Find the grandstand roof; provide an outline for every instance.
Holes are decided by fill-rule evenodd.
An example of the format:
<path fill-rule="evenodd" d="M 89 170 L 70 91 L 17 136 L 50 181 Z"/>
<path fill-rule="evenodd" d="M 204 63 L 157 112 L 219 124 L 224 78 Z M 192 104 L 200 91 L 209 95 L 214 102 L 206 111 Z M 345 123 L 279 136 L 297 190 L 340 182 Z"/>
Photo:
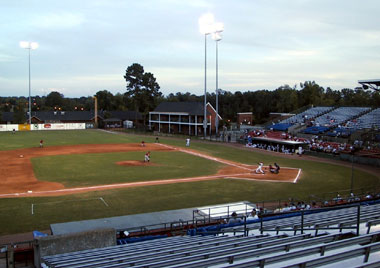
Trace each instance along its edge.
<path fill-rule="evenodd" d="M 265 137 L 252 137 L 252 140 L 263 141 L 267 142 L 271 142 L 280 144 L 289 145 L 303 145 L 306 143 L 304 142 L 289 140 L 283 140 L 271 138 Z"/>
<path fill-rule="evenodd" d="M 371 79 L 367 80 L 359 80 L 358 83 L 362 85 L 364 89 L 368 89 L 368 88 L 378 91 L 380 91 L 380 79 Z"/>

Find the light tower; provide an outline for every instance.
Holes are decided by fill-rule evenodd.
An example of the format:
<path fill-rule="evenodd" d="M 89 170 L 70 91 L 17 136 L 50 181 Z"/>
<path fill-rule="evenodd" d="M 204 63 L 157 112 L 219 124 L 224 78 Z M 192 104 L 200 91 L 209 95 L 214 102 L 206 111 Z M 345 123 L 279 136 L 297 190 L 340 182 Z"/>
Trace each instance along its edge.
<path fill-rule="evenodd" d="M 204 34 L 205 38 L 205 54 L 204 85 L 204 109 L 203 128 L 204 138 L 206 137 L 207 127 L 207 115 L 206 108 L 207 102 L 206 98 L 207 90 L 207 35 L 208 35 L 214 32 L 214 18 L 213 14 L 209 13 L 206 13 L 199 18 L 199 29 L 202 34 Z"/>
<path fill-rule="evenodd" d="M 213 40 L 215 40 L 216 44 L 216 113 L 215 122 L 216 134 L 218 134 L 219 117 L 218 98 L 219 91 L 218 82 L 218 43 L 221 39 L 222 40 L 221 32 L 225 31 L 224 30 L 224 26 L 223 23 L 218 22 L 220 23 L 215 23 L 214 28 L 215 31 L 212 36 Z"/>
<path fill-rule="evenodd" d="M 31 59 L 31 50 L 39 48 L 38 47 L 38 43 L 34 42 L 22 41 L 20 43 L 20 47 L 23 48 L 28 49 L 29 51 L 29 89 L 29 100 L 28 109 L 29 117 L 28 121 L 30 125 L 31 123 Z"/>

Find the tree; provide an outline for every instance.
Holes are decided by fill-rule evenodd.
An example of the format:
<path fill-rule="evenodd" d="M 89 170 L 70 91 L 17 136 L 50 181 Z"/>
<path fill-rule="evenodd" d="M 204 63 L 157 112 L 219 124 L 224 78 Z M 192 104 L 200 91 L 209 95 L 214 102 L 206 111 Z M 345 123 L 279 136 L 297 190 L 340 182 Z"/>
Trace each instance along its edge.
<path fill-rule="evenodd" d="M 53 91 L 47 95 L 45 102 L 45 106 L 46 106 L 50 108 L 55 110 L 59 108 L 59 107 L 63 108 L 62 107 L 64 103 L 64 97 L 61 93 L 54 91 Z"/>
<path fill-rule="evenodd" d="M 160 96 L 163 94 L 159 91 L 160 87 L 155 78 L 153 74 L 148 72 L 146 73 L 142 65 L 135 63 L 127 68 L 126 73 L 124 77 L 127 83 L 126 90 L 127 88 L 126 96 L 132 99 L 132 103 L 134 107 L 135 111 L 141 112 L 144 116 L 144 126 L 145 124 L 146 116 L 148 112 L 154 109 Z"/>
<path fill-rule="evenodd" d="M 13 118 L 14 123 L 21 124 L 25 123 L 26 121 L 25 106 L 25 102 L 23 101 L 19 101 L 19 102 L 16 109 L 14 113 L 14 120 Z"/>
<path fill-rule="evenodd" d="M 301 83 L 301 87 L 302 89 L 300 92 L 300 99 L 299 103 L 301 106 L 314 105 L 321 105 L 322 103 L 322 96 L 324 93 L 324 89 L 318 85 L 318 84 L 313 81 L 306 81 L 305 83 Z"/>
<path fill-rule="evenodd" d="M 98 109 L 103 110 L 109 111 L 114 110 L 114 97 L 112 93 L 106 90 L 102 90 L 104 91 L 98 91 L 96 94 L 96 96 L 98 100 Z"/>

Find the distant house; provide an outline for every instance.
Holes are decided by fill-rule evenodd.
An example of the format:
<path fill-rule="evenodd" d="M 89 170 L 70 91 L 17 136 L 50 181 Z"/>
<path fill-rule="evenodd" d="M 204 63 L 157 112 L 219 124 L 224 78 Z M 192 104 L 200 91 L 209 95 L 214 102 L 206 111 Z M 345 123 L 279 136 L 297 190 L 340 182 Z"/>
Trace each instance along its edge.
<path fill-rule="evenodd" d="M 51 123 L 93 123 L 95 120 L 95 115 L 94 111 L 37 111 L 32 113 L 32 124 Z M 98 115 L 98 120 L 102 119 L 101 115 Z"/>
<path fill-rule="evenodd" d="M 237 113 L 237 120 L 239 125 L 253 125 L 253 116 L 252 112 L 244 112 L 242 113 Z"/>
<path fill-rule="evenodd" d="M 204 130 L 203 126 L 204 110 L 203 102 L 163 102 L 157 106 L 155 110 L 149 113 L 149 126 L 151 130 L 159 132 L 190 135 L 203 135 Z M 207 126 L 207 134 L 215 133 L 215 121 L 216 115 L 221 120 L 220 116 L 216 114 L 215 110 L 209 102 L 206 106 Z"/>
<path fill-rule="evenodd" d="M 142 123 L 143 119 L 142 114 L 138 112 L 132 111 L 109 111 L 102 113 L 104 126 L 106 128 L 112 128 L 129 127 L 133 125 L 137 126 L 137 123 Z"/>

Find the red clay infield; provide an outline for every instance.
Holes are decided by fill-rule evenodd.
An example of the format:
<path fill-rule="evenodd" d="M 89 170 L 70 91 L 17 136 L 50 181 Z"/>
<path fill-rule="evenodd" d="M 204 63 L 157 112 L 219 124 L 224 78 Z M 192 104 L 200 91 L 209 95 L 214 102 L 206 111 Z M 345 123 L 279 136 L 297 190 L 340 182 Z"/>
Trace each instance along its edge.
<path fill-rule="evenodd" d="M 116 188 L 137 187 L 152 185 L 219 179 L 225 178 L 285 182 L 296 182 L 300 174 L 301 169 L 286 168 L 282 166 L 280 174 L 272 174 L 266 171 L 265 175 L 259 174 L 255 174 L 252 172 L 256 167 L 213 157 L 197 151 L 188 149 L 178 148 L 156 143 L 147 144 L 143 147 L 139 144 L 99 144 L 67 146 L 55 146 L 40 148 L 35 148 L 21 149 L 9 151 L 0 151 L 0 177 L 0 197 L 44 196 L 51 195 L 61 195 Z M 226 166 L 220 169 L 215 175 L 190 178 L 151 181 L 130 183 L 124 183 L 86 187 L 76 188 L 65 188 L 62 184 L 53 182 L 39 181 L 35 178 L 30 158 L 51 155 L 77 154 L 92 153 L 118 152 L 137 151 L 172 151 L 176 150 L 195 155 L 225 164 Z M 127 167 L 139 165 L 144 166 L 155 165 L 153 162 L 147 163 L 137 160 L 135 161 L 125 161 L 116 163 Z"/>

